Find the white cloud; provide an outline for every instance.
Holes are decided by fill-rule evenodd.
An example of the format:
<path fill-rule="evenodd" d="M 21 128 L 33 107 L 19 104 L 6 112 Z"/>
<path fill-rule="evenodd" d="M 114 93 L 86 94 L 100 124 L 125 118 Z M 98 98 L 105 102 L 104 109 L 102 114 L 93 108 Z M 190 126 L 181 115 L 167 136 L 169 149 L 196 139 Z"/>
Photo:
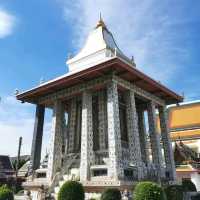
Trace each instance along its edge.
<path fill-rule="evenodd" d="M 113 32 L 119 46 L 129 57 L 134 56 L 138 67 L 145 72 L 156 79 L 166 83 L 172 80 L 177 73 L 183 68 L 183 63 L 189 60 L 190 54 L 181 44 L 180 40 L 186 40 L 187 35 L 182 29 L 181 25 L 192 22 L 193 18 L 188 14 L 186 19 L 187 6 L 176 4 L 171 5 L 169 1 L 163 2 L 156 0 L 140 1 L 142 0 L 95 0 L 78 0 L 72 3 L 66 0 L 62 0 L 65 20 L 72 25 L 74 36 L 73 44 L 78 49 L 82 46 L 89 31 L 96 25 L 100 11 L 109 29 Z"/>
<path fill-rule="evenodd" d="M 0 8 L 0 39 L 12 34 L 13 30 L 16 20 L 16 19 L 13 15 L 9 14 L 6 10 Z"/>
<path fill-rule="evenodd" d="M 2 97 L 0 104 L 0 133 L 1 137 L 0 142 L 0 154 L 4 154 L 14 156 L 16 156 L 18 147 L 18 141 L 20 136 L 24 137 L 23 138 L 23 141 L 21 154 L 30 154 L 33 134 L 34 119 L 35 111 L 35 107 L 30 104 L 22 104 L 15 99 L 15 97 L 11 96 L 4 96 L 6 97 Z M 42 154 L 43 156 L 45 152 L 48 147 L 51 124 L 49 120 L 48 115 L 51 113 L 47 112 L 47 118 L 45 121 L 43 140 L 43 145 Z"/>

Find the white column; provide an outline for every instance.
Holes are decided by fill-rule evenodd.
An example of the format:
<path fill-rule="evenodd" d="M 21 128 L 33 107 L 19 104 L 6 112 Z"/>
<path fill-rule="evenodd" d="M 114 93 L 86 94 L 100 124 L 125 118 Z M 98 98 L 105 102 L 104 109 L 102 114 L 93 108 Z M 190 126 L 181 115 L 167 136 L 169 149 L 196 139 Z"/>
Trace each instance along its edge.
<path fill-rule="evenodd" d="M 138 179 L 141 179 L 143 176 L 144 175 L 143 170 L 144 164 L 143 166 L 141 151 L 139 136 L 138 123 L 138 119 L 136 109 L 135 101 L 135 97 L 134 92 L 129 90 L 126 94 L 126 101 L 127 107 L 126 111 L 127 115 L 127 124 L 128 136 L 130 155 L 130 164 L 134 165 L 137 169 Z M 142 148 L 144 148 L 143 146 Z"/>
<path fill-rule="evenodd" d="M 82 121 L 81 140 L 81 154 L 80 173 L 80 177 L 81 181 L 86 181 L 90 179 L 90 169 L 91 163 L 92 165 L 94 161 L 93 142 L 93 138 L 92 119 L 92 96 L 91 92 L 85 91 L 82 96 Z"/>
<path fill-rule="evenodd" d="M 62 158 L 62 148 L 63 140 L 62 142 L 63 136 L 63 129 L 62 131 L 63 123 L 63 119 L 64 115 L 63 106 L 61 102 L 60 101 L 56 101 L 54 104 L 53 111 L 52 126 L 51 137 L 50 150 L 48 160 L 48 171 L 47 176 L 49 180 L 52 180 L 56 173 L 57 172 L 61 170 Z"/>
<path fill-rule="evenodd" d="M 168 174 L 169 172 L 169 177 L 171 181 L 176 180 L 176 174 L 174 158 L 172 147 L 172 144 L 169 135 L 169 131 L 167 121 L 168 121 L 167 118 L 166 108 L 164 106 L 160 106 L 159 109 L 160 124 L 161 132 L 162 139 L 164 152 L 166 167 Z"/>
<path fill-rule="evenodd" d="M 108 175 L 111 179 L 118 180 L 124 177 L 124 174 L 122 160 L 122 149 L 121 142 L 120 127 L 119 112 L 118 93 L 117 87 L 117 83 L 113 82 L 112 82 L 108 85 L 107 90 L 107 111 L 108 131 L 108 140 L 109 156 L 109 160 Z"/>
<path fill-rule="evenodd" d="M 162 175 L 162 155 L 160 141 L 159 136 L 157 132 L 156 121 L 156 113 L 155 106 L 154 102 L 150 101 L 147 106 L 148 115 L 149 125 L 149 134 L 151 146 L 152 154 L 152 160 L 155 167 L 158 175 L 158 179 L 160 179 Z"/>
<path fill-rule="evenodd" d="M 74 151 L 74 143 L 75 137 L 74 139 L 75 135 L 76 119 L 76 99 L 74 98 L 72 99 L 71 99 L 69 107 L 69 132 L 68 147 L 68 153 L 73 153 Z"/>

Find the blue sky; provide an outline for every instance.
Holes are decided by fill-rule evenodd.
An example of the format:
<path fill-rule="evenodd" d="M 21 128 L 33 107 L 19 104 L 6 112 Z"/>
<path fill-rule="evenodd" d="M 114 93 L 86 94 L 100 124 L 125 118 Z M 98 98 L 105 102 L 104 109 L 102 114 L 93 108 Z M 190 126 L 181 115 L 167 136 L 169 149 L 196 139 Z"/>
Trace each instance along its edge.
<path fill-rule="evenodd" d="M 88 33 L 95 25 L 99 16 L 100 10 L 108 27 L 112 32 L 120 48 L 130 57 L 134 55 L 137 67 L 149 75 L 163 83 L 180 94 L 184 92 L 186 100 L 193 100 L 200 99 L 199 79 L 200 69 L 200 62 L 199 58 L 200 46 L 200 0 L 195 0 L 191 1 L 185 0 L 164 0 L 166 1 L 152 0 L 145 1 L 137 0 L 78 0 L 74 1 L 64 0 L 14 0 L 0 0 L 0 94 L 1 98 L 0 107 L 0 132 L 1 136 L 0 145 L 0 154 L 5 154 L 16 155 L 18 137 L 22 135 L 24 139 L 22 153 L 29 153 L 31 144 L 33 128 L 34 112 L 34 106 L 26 104 L 21 104 L 16 101 L 13 95 L 16 88 L 22 91 L 38 85 L 41 78 L 47 80 L 63 74 L 67 72 L 67 67 L 65 63 L 68 54 L 71 53 L 75 54 L 83 45 Z M 43 151 L 45 151 L 48 141 L 48 137 L 50 133 L 50 111 L 48 111 L 45 125 L 44 146 Z"/>

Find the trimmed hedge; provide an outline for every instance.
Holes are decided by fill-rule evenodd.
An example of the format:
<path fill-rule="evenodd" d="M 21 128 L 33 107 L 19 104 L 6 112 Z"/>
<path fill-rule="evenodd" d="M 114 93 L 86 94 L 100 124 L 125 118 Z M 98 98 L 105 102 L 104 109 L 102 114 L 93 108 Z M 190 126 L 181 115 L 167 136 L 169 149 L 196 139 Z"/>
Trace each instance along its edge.
<path fill-rule="evenodd" d="M 182 200 L 183 198 L 183 190 L 181 185 L 172 185 L 165 187 L 164 190 L 166 194 L 167 198 L 167 200 Z"/>
<path fill-rule="evenodd" d="M 0 187 L 0 200 L 14 200 L 14 196 L 12 190 L 10 189 L 5 185 L 4 185 Z"/>
<path fill-rule="evenodd" d="M 197 190 L 195 185 L 192 181 L 188 179 L 184 179 L 182 182 L 182 185 L 184 192 L 196 192 Z"/>
<path fill-rule="evenodd" d="M 122 196 L 121 198 L 121 194 L 119 190 L 115 188 L 110 188 L 108 189 L 107 189 L 103 192 L 101 196 L 101 200 L 121 200 Z"/>
<path fill-rule="evenodd" d="M 84 193 L 84 189 L 82 185 L 82 184 L 75 181 L 67 181 L 67 182 L 63 184 L 63 185 L 60 189 L 58 195 L 58 200 L 84 200 L 85 196 Z"/>
<path fill-rule="evenodd" d="M 166 196 L 162 187 L 157 184 L 153 182 L 145 181 L 146 182 L 141 182 L 137 184 L 134 190 L 134 195 L 133 193 L 134 199 L 135 200 L 166 200 Z"/>

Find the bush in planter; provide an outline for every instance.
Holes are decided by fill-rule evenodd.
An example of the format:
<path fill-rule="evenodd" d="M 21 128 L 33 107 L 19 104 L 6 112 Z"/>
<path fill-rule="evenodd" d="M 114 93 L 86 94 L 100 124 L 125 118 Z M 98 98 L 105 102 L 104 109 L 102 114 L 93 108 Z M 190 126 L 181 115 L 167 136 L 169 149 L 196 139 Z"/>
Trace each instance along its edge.
<path fill-rule="evenodd" d="M 141 182 L 137 184 L 134 190 L 134 192 L 133 197 L 134 195 L 134 200 L 166 200 L 166 196 L 162 187 L 157 184 L 153 182 L 152 182 L 144 181 L 146 182 Z"/>
<path fill-rule="evenodd" d="M 84 200 L 85 196 L 84 193 L 84 189 L 82 185 L 82 184 L 79 183 L 75 181 L 67 181 L 67 182 L 63 184 L 59 191 L 58 196 L 58 200 Z"/>
<path fill-rule="evenodd" d="M 121 194 L 119 190 L 115 188 L 110 188 L 108 189 L 107 189 L 103 192 L 101 196 L 101 200 L 121 200 L 122 196 L 121 198 Z"/>
<path fill-rule="evenodd" d="M 189 179 L 183 179 L 182 184 L 182 185 L 184 192 L 196 192 L 197 190 L 195 184 Z"/>
<path fill-rule="evenodd" d="M 165 187 L 164 191 L 165 191 L 167 198 L 167 200 L 182 200 L 183 198 L 183 189 L 181 185 L 172 185 Z"/>
<path fill-rule="evenodd" d="M 14 200 L 14 196 L 12 190 L 10 189 L 5 185 L 4 185 L 0 187 L 0 200 Z"/>

